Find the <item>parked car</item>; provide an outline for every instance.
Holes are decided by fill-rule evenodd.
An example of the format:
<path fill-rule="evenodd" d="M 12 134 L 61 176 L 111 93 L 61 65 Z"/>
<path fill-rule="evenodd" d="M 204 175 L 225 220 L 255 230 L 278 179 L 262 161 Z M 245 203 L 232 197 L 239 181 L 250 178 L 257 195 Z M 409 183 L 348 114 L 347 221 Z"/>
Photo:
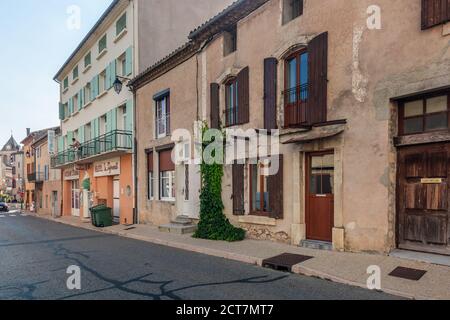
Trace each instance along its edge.
<path fill-rule="evenodd" d="M 9 209 L 8 205 L 4 202 L 0 202 L 0 212 L 8 212 L 9 210 Z"/>

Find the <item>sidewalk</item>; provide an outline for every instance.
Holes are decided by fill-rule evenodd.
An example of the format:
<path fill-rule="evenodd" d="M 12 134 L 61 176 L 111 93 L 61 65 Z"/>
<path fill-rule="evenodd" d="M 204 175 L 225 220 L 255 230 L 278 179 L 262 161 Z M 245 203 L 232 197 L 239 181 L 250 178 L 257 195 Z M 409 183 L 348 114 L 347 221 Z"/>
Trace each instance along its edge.
<path fill-rule="evenodd" d="M 66 217 L 55 219 L 48 216 L 39 216 L 52 221 L 77 227 L 116 235 L 170 247 L 261 266 L 264 259 L 270 258 L 285 253 L 291 253 L 310 256 L 315 258 L 294 266 L 293 272 L 299 274 L 321 278 L 344 284 L 366 288 L 366 284 L 368 277 L 367 268 L 374 265 L 380 267 L 382 272 L 381 288 L 385 292 L 391 294 L 413 299 L 450 299 L 450 267 L 436 265 L 386 256 L 354 253 L 348 253 L 314 250 L 265 241 L 247 240 L 235 243 L 220 242 L 196 239 L 188 235 L 179 235 L 159 232 L 156 227 L 144 225 L 136 225 L 129 227 L 120 225 L 102 229 L 95 228 L 89 223 L 83 223 L 78 218 Z M 404 267 L 428 271 L 419 281 L 414 281 L 388 276 L 396 267 Z"/>

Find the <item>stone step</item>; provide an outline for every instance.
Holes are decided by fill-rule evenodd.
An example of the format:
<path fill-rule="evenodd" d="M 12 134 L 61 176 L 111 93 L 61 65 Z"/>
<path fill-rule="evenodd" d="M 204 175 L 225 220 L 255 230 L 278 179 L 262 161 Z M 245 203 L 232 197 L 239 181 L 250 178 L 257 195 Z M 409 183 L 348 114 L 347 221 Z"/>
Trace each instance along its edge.
<path fill-rule="evenodd" d="M 197 229 L 197 226 L 193 224 L 186 225 L 171 223 L 170 224 L 159 226 L 159 231 L 162 232 L 178 234 L 190 234 L 194 233 Z"/>
<path fill-rule="evenodd" d="M 323 250 L 332 251 L 333 249 L 332 243 L 322 241 L 308 240 L 303 240 L 300 246 L 305 248 L 319 250 Z"/>

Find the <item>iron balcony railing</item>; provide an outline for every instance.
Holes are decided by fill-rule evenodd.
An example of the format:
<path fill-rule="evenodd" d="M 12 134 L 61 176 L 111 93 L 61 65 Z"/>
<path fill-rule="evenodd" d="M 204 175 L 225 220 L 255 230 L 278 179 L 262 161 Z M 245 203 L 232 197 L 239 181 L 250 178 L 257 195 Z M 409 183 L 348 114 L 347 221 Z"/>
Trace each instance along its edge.
<path fill-rule="evenodd" d="M 44 182 L 45 180 L 45 174 L 42 172 L 34 172 L 27 175 L 28 182 L 37 183 Z"/>
<path fill-rule="evenodd" d="M 309 93 L 309 84 L 304 84 L 299 86 L 289 89 L 283 92 L 285 105 L 285 127 L 291 127 L 301 125 L 307 123 L 307 113 Z"/>
<path fill-rule="evenodd" d="M 75 163 L 107 153 L 119 151 L 129 151 L 133 149 L 133 133 L 130 131 L 118 130 L 114 130 L 82 144 L 77 148 L 71 148 L 60 153 L 52 157 L 51 162 L 52 168 L 56 168 Z"/>

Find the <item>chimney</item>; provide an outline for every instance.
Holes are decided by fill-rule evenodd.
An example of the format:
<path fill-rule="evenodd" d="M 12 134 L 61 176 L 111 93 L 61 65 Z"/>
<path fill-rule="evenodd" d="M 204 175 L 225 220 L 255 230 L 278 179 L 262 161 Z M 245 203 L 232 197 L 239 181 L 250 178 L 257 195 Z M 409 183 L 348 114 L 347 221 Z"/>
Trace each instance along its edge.
<path fill-rule="evenodd" d="M 31 133 L 31 128 L 27 128 L 26 131 L 26 136 L 28 137 Z"/>

